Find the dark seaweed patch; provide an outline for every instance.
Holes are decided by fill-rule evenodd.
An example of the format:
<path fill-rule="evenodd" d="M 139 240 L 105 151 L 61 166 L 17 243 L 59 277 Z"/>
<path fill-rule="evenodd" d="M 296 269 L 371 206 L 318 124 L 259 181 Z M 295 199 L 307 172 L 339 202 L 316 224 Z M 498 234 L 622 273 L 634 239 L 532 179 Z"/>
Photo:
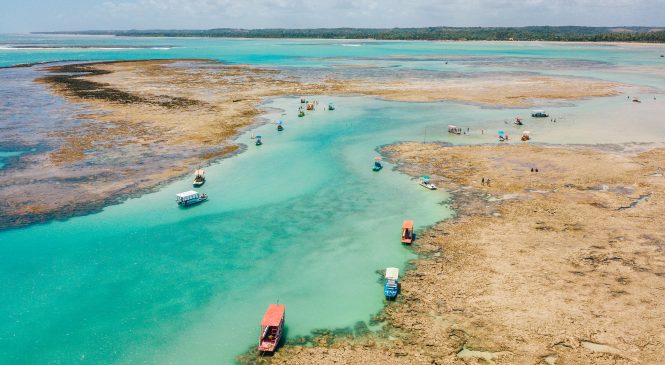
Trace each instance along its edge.
<path fill-rule="evenodd" d="M 92 81 L 84 79 L 81 77 L 108 74 L 112 71 L 102 70 L 93 66 L 104 63 L 92 63 L 90 64 L 72 64 L 50 67 L 48 71 L 58 74 L 44 76 L 39 80 L 57 85 L 63 88 L 72 95 L 84 99 L 89 99 L 102 100 L 116 103 L 125 104 L 143 103 L 161 106 L 170 109 L 187 107 L 201 105 L 200 101 L 179 97 L 173 97 L 166 95 L 161 95 L 154 98 L 148 98 L 116 89 L 107 84 Z"/>

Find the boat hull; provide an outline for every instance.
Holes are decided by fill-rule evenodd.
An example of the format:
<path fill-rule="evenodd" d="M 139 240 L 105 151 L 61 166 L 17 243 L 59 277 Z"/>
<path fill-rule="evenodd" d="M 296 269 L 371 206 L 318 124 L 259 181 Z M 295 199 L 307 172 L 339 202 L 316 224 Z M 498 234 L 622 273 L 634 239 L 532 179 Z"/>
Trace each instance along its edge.
<path fill-rule="evenodd" d="M 187 201 L 179 202 L 178 201 L 178 205 L 185 207 L 199 204 L 205 201 L 207 201 L 207 198 L 203 198 L 201 199 L 195 199 Z"/>

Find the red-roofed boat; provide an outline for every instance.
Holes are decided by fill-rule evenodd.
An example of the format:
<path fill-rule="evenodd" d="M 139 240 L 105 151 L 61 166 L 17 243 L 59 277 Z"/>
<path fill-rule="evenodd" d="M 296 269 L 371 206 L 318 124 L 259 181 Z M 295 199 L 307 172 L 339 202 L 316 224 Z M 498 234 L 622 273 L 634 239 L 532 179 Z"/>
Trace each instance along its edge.
<path fill-rule="evenodd" d="M 258 350 L 262 352 L 274 353 L 280 341 L 282 336 L 285 317 L 285 305 L 279 304 L 270 304 L 261 322 L 261 337 L 260 335 Z"/>
<path fill-rule="evenodd" d="M 402 231 L 402 237 L 401 242 L 407 244 L 411 244 L 413 240 L 413 221 L 411 220 L 406 220 L 403 222 Z"/>

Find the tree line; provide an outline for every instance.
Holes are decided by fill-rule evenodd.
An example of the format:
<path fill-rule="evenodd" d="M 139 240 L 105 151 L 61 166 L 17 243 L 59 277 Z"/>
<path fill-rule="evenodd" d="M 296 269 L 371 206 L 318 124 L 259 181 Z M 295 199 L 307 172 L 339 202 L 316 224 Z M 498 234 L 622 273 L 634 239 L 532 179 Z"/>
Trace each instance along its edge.
<path fill-rule="evenodd" d="M 240 38 L 308 38 L 343 39 L 409 40 L 498 41 L 557 41 L 602 42 L 638 42 L 665 43 L 665 28 L 635 27 L 619 27 L 541 26 L 531 26 L 529 27 L 437 27 L 415 28 L 327 28 L 305 29 L 241 29 L 223 28 L 204 30 L 146 30 L 100 31 L 51 32 L 40 32 L 40 34 L 73 34 L 164 37 L 217 37 Z"/>

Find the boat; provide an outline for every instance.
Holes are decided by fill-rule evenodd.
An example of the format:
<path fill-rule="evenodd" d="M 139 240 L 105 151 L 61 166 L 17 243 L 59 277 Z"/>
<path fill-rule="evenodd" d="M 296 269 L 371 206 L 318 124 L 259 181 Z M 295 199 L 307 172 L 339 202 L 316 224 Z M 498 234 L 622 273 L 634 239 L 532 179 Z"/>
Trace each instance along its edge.
<path fill-rule="evenodd" d="M 526 141 L 530 140 L 530 132 L 528 131 L 524 131 L 522 134 L 521 140 L 524 141 Z"/>
<path fill-rule="evenodd" d="M 258 351 L 265 353 L 274 353 L 278 346 L 282 336 L 285 318 L 285 305 L 281 304 L 270 304 L 264 315 L 264 316 L 261 322 L 261 334 L 259 340 Z"/>
<path fill-rule="evenodd" d="M 520 117 L 516 117 L 515 121 L 514 122 L 515 125 L 523 125 L 522 119 Z"/>
<path fill-rule="evenodd" d="M 548 115 L 544 110 L 533 110 L 531 116 L 535 118 L 544 118 L 549 117 L 549 113 Z"/>
<path fill-rule="evenodd" d="M 335 110 L 335 108 L 333 103 L 329 103 L 328 106 L 328 110 L 331 111 Z"/>
<path fill-rule="evenodd" d="M 635 97 L 631 100 L 636 103 L 641 103 L 641 100 L 637 97 Z"/>
<path fill-rule="evenodd" d="M 462 128 L 458 127 L 454 125 L 448 125 L 448 133 L 454 134 L 458 134 L 458 135 L 462 133 Z"/>
<path fill-rule="evenodd" d="M 262 141 L 261 136 L 256 136 L 256 140 L 255 145 L 257 146 L 261 146 L 263 144 Z"/>
<path fill-rule="evenodd" d="M 381 163 L 381 157 L 376 156 L 374 160 L 374 164 L 372 170 L 376 172 L 380 171 L 383 167 Z"/>
<path fill-rule="evenodd" d="M 402 243 L 411 244 L 413 240 L 413 221 L 411 220 L 405 220 L 403 223 L 401 241 Z"/>
<path fill-rule="evenodd" d="M 315 105 L 314 102 L 309 102 L 311 103 L 307 103 L 306 108 L 309 111 L 314 110 Z"/>
<path fill-rule="evenodd" d="M 508 140 L 509 139 L 507 134 L 505 134 L 505 131 L 501 130 L 499 130 L 498 133 L 498 138 L 500 142 L 503 142 Z"/>
<path fill-rule="evenodd" d="M 303 97 L 302 96 L 300 100 L 301 104 L 303 104 L 307 103 L 307 100 Z"/>
<path fill-rule="evenodd" d="M 429 177 L 430 176 L 422 176 L 421 180 L 419 184 L 420 185 L 430 190 L 437 190 L 437 186 L 430 182 Z"/>
<path fill-rule="evenodd" d="M 283 131 L 284 129 L 283 124 L 282 126 L 283 121 L 281 120 L 280 119 L 277 123 L 277 131 Z"/>
<path fill-rule="evenodd" d="M 194 187 L 198 187 L 202 186 L 205 182 L 206 180 L 204 174 L 204 170 L 200 169 L 196 170 L 194 175 L 193 185 Z"/>
<path fill-rule="evenodd" d="M 188 191 L 176 194 L 176 201 L 178 205 L 184 206 L 188 206 L 200 203 L 207 200 L 208 196 L 205 194 L 200 193 L 193 191 Z"/>
<path fill-rule="evenodd" d="M 298 117 L 303 117 L 305 116 L 305 112 L 301 110 L 300 110 L 298 114 Z"/>
<path fill-rule="evenodd" d="M 399 291 L 399 283 L 398 279 L 399 275 L 399 268 L 386 268 L 385 276 L 386 280 L 384 287 L 384 293 L 385 297 L 389 300 L 393 300 L 396 298 Z"/>

